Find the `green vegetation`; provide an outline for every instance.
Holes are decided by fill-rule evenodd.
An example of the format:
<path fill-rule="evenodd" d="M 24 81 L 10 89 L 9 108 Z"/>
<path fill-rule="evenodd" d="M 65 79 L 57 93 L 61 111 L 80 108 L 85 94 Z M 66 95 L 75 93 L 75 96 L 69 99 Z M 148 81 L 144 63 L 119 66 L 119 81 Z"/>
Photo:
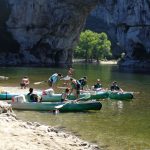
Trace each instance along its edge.
<path fill-rule="evenodd" d="M 92 62 L 94 58 L 95 59 L 96 59 L 98 63 L 100 58 L 100 60 L 105 59 L 110 59 L 112 57 L 111 48 L 111 42 L 109 41 L 107 36 L 106 33 L 102 32 L 103 33 L 96 33 L 89 30 L 85 30 L 87 31 L 81 33 L 79 42 L 77 46 L 74 51 L 74 57 L 77 58 L 82 58 L 86 60 L 86 62 Z"/>

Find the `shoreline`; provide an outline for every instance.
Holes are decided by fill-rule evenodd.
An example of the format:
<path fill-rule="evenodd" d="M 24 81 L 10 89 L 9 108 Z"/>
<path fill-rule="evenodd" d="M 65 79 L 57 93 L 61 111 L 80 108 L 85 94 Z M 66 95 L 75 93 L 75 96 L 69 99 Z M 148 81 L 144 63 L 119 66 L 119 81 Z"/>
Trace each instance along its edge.
<path fill-rule="evenodd" d="M 21 120 L 18 119 L 15 114 L 3 113 L 5 114 L 0 114 L 0 134 L 1 140 L 0 145 L 1 149 L 10 150 L 38 150 L 100 150 L 100 149 L 96 144 L 92 144 L 83 140 L 72 134 L 59 128 L 43 125 L 39 123 L 35 122 L 25 122 Z"/>
<path fill-rule="evenodd" d="M 99 60 L 99 64 L 106 64 L 113 65 L 113 64 L 117 65 L 118 63 L 118 61 L 116 60 L 104 60 L 106 61 L 102 60 Z M 85 63 L 85 59 L 73 59 L 73 64 L 80 63 Z M 86 63 L 89 64 L 96 64 L 97 63 L 96 60 L 92 60 L 94 61 L 90 63 Z"/>
<path fill-rule="evenodd" d="M 4 113 L 0 114 L 0 132 L 1 140 L 0 145 L 1 149 L 10 150 L 39 150 L 99 150 L 101 149 L 97 145 L 83 140 L 76 136 L 72 133 L 59 128 L 49 126 L 45 125 L 35 122 L 26 122 L 19 119 L 18 119 L 14 113 Z M 27 93 L 29 88 L 25 89 L 21 89 L 20 87 L 1 87 L 3 90 L 8 91 L 13 93 L 17 93 L 21 92 L 23 95 L 23 93 Z M 36 88 L 35 91 L 39 91 Z"/>

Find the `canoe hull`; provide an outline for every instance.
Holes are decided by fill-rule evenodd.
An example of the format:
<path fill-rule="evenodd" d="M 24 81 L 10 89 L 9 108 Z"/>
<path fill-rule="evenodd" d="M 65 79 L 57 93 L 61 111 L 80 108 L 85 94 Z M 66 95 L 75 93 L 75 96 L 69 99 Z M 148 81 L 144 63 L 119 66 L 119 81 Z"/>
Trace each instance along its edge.
<path fill-rule="evenodd" d="M 99 100 L 100 99 L 104 99 L 108 98 L 109 95 L 107 91 L 100 91 L 96 92 L 94 95 L 94 93 L 92 94 L 91 92 L 91 97 L 88 99 L 94 99 Z"/>
<path fill-rule="evenodd" d="M 121 100 L 129 100 L 133 99 L 133 94 L 130 92 L 122 92 L 124 93 L 118 92 L 109 92 L 109 97 L 110 99 Z"/>
<path fill-rule="evenodd" d="M 90 95 L 90 93 L 81 93 L 79 97 L 80 98 L 87 97 L 85 96 L 89 95 L 91 96 L 87 99 L 82 99 L 82 101 L 90 100 L 95 99 L 97 100 L 102 99 L 108 98 L 109 95 L 107 91 L 103 92 L 104 91 L 97 92 L 93 91 Z M 42 95 L 41 98 L 42 96 L 42 101 L 45 102 L 60 102 L 61 100 L 61 94 L 54 94 L 52 95 Z M 75 100 L 77 98 L 72 94 L 68 96 L 67 99 L 71 100 Z"/>
<path fill-rule="evenodd" d="M 63 107 L 59 109 L 62 112 L 76 112 L 92 110 L 100 110 L 102 106 L 103 105 L 99 102 L 83 102 L 73 103 L 69 103 L 65 104 L 63 103 L 45 102 L 47 103 L 41 102 L 43 103 L 30 102 L 20 103 L 16 102 L 14 103 L 10 103 L 12 104 L 12 108 L 18 110 L 25 110 L 42 111 L 52 111 L 56 109 L 55 107 L 63 104 L 65 105 Z"/>
<path fill-rule="evenodd" d="M 44 95 L 40 96 L 42 97 L 42 102 L 61 102 L 61 94 L 54 94 L 52 95 Z M 69 100 L 74 100 L 77 98 L 75 96 L 71 94 L 72 95 L 70 95 L 66 98 Z M 87 96 L 88 94 L 89 96 L 89 92 L 87 95 L 87 93 L 85 94 L 80 94 L 79 98 L 82 98 Z M 85 101 L 85 99 L 82 100 Z"/>
<path fill-rule="evenodd" d="M 11 100 L 13 98 L 11 97 L 17 96 L 17 94 L 13 94 L 9 93 L 5 92 L 7 93 L 0 93 L 0 100 Z"/>

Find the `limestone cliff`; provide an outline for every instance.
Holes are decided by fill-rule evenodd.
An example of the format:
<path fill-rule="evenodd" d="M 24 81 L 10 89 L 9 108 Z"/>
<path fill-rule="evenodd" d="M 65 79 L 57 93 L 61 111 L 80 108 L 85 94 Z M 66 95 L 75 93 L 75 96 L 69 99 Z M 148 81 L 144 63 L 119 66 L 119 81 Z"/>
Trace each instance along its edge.
<path fill-rule="evenodd" d="M 150 68 L 150 1 L 148 0 L 103 0 L 91 14 L 87 21 L 87 28 L 90 28 L 98 32 L 104 31 L 108 33 L 109 36 L 113 43 L 113 51 L 115 55 L 119 55 L 123 52 L 125 52 L 126 56 L 124 61 L 122 61 L 121 65 L 135 66 L 139 67 L 146 67 Z"/>
<path fill-rule="evenodd" d="M 88 20 L 87 27 L 99 32 L 104 30 L 108 33 L 113 45 L 113 51 L 115 55 L 120 55 L 120 53 L 125 52 L 126 54 L 125 61 L 121 64 L 128 65 L 137 64 L 138 67 L 140 62 L 141 66 L 146 66 L 150 60 L 150 0 L 77 0 L 0 0 L 0 65 L 49 65 L 64 65 L 71 64 L 72 58 L 72 50 L 78 39 L 79 35 L 83 28 L 87 17 L 92 9 L 97 5 L 97 7 L 91 14 Z"/>
<path fill-rule="evenodd" d="M 98 2 L 98 0 L 83 0 L 85 1 L 77 0 L 1 0 L 0 3 L 0 64 L 3 65 L 50 65 L 62 65 L 71 64 L 72 58 L 72 49 L 76 43 L 80 33 L 84 26 L 86 18 L 90 12 L 96 5 Z"/>

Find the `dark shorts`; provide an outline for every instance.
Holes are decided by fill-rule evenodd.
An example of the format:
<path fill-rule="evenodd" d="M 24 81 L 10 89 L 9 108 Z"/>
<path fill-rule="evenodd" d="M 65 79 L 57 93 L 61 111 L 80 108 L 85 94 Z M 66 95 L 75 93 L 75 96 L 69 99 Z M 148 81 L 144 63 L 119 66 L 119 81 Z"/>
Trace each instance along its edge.
<path fill-rule="evenodd" d="M 80 94 L 80 90 L 77 90 L 76 93 L 79 94 Z"/>
<path fill-rule="evenodd" d="M 25 86 L 25 83 L 20 83 L 21 88 L 22 87 Z"/>
<path fill-rule="evenodd" d="M 53 82 L 52 78 L 51 80 L 48 80 L 48 85 L 51 87 L 53 83 Z"/>
<path fill-rule="evenodd" d="M 64 99 L 61 99 L 61 102 L 64 102 Z"/>

